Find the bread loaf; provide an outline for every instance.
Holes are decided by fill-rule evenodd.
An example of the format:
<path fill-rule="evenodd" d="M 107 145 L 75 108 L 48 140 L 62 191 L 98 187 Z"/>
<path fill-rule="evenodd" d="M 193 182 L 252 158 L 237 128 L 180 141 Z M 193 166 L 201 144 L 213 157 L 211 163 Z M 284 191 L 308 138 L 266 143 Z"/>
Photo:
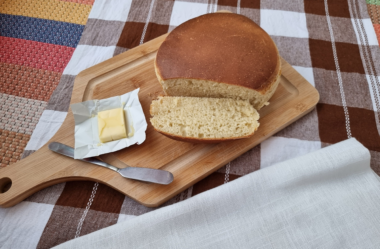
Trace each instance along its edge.
<path fill-rule="evenodd" d="M 189 142 L 208 143 L 215 143 L 230 140 L 245 138 L 252 136 L 259 126 L 258 120 L 260 115 L 247 100 L 237 100 L 225 98 L 208 98 L 186 97 L 173 97 L 165 96 L 153 101 L 150 108 L 150 113 L 152 117 L 150 120 L 155 130 L 173 139 Z"/>
<path fill-rule="evenodd" d="M 176 27 L 167 37 L 158 50 L 155 60 L 155 68 L 158 79 L 162 86 L 165 93 L 170 96 L 188 96 L 201 97 L 230 98 L 248 100 L 257 109 L 263 107 L 274 93 L 280 81 L 281 68 L 280 57 L 276 45 L 267 33 L 256 24 L 248 18 L 241 15 L 229 13 L 214 13 L 204 15 L 190 20 Z"/>

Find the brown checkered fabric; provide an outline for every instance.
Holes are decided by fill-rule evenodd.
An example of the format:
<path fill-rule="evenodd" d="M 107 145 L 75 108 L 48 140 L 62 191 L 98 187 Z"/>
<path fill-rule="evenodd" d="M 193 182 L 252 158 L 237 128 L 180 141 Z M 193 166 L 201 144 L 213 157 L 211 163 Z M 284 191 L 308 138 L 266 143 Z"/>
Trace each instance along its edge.
<path fill-rule="evenodd" d="M 319 90 L 321 98 L 315 110 L 217 171 L 164 204 L 169 205 L 184 200 L 202 192 L 233 180 L 241 176 L 281 161 L 301 155 L 341 141 L 353 136 L 371 151 L 373 169 L 380 175 L 380 50 L 374 29 L 364 0 L 217 0 L 170 1 L 151 0 L 147 1 L 133 0 L 120 3 L 112 0 L 95 2 L 79 44 L 46 108 L 55 113 L 63 113 L 67 111 L 75 75 L 84 69 L 166 33 L 190 18 L 220 10 L 227 10 L 244 15 L 252 19 L 268 32 L 276 43 L 282 57 Z M 129 219 L 153 210 L 137 203 L 105 185 L 91 182 L 69 182 L 50 187 L 35 194 L 13 208 L 0 210 L 0 216 L 8 232 L 1 227 L 0 244 L 6 240 L 10 241 L 19 248 L 28 247 L 48 248 L 66 241 Z M 40 146 L 33 137 L 40 138 L 36 131 L 31 137 L 29 149 L 24 155 L 28 155 Z M 32 242 L 26 242 L 29 236 L 34 238 Z M 48 124 L 35 128 L 43 130 Z"/>

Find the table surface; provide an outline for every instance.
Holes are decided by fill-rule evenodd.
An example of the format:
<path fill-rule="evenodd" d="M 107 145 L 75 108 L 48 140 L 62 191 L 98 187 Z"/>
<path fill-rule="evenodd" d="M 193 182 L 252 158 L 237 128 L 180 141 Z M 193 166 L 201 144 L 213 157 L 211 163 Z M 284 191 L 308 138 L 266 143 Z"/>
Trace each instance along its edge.
<path fill-rule="evenodd" d="M 169 200 L 164 206 L 173 204 L 272 164 L 307 153 L 354 136 L 370 150 L 372 158 L 371 165 L 375 172 L 380 173 L 380 105 L 380 52 L 377 39 L 380 33 L 380 2 L 376 0 L 355 0 L 331 2 L 326 7 L 323 1 L 263 1 L 158 1 L 127 1 L 117 5 L 112 1 L 72 0 L 48 0 L 43 2 L 22 0 L 5 0 L 0 3 L 1 56 L 0 67 L 0 142 L 0 167 L 11 167 L 13 163 L 31 154 L 49 140 L 59 128 L 66 116 L 75 77 L 80 71 L 164 34 L 190 18 L 223 9 L 249 17 L 270 34 L 278 46 L 281 56 L 318 89 L 321 98 L 316 110 L 231 162 L 218 171 Z M 56 185 L 35 194 L 14 207 L 0 210 L 2 222 L 0 240 L 16 248 L 36 247 L 48 248 L 74 238 L 154 210 L 143 206 L 101 183 L 75 181 Z M 0 185 L 5 181 L 0 177 Z"/>

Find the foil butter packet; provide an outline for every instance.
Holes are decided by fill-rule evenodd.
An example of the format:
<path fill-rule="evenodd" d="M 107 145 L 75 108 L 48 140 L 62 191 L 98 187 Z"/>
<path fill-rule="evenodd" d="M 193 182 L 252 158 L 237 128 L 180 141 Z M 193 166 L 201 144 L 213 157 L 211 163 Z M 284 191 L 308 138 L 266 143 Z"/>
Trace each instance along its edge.
<path fill-rule="evenodd" d="M 140 101 L 138 97 L 139 88 L 123 95 L 99 100 L 91 100 L 79 103 L 72 104 L 71 107 L 74 117 L 75 123 L 75 144 L 74 159 L 80 159 L 97 156 L 108 153 L 117 151 L 135 144 L 140 144 L 144 142 L 146 138 L 146 134 L 147 124 Z M 124 118 L 126 129 L 127 138 L 123 138 L 118 140 L 102 143 L 99 136 L 98 121 L 98 113 L 104 111 L 111 110 L 117 108 L 122 108 L 124 112 Z"/>

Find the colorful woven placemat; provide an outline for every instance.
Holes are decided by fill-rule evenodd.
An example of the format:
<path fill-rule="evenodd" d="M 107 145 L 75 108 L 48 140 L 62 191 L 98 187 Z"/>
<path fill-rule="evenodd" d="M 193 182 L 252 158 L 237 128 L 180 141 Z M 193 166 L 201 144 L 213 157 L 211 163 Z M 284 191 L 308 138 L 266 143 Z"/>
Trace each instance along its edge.
<path fill-rule="evenodd" d="M 19 160 L 53 92 L 56 88 L 61 78 L 62 73 L 70 59 L 79 41 L 83 31 L 94 0 L 1 0 L 0 5 L 0 139 L 0 167 L 4 167 Z"/>
<path fill-rule="evenodd" d="M 378 41 L 380 41 L 380 0 L 366 0 L 369 14 L 375 30 L 377 37 Z"/>

